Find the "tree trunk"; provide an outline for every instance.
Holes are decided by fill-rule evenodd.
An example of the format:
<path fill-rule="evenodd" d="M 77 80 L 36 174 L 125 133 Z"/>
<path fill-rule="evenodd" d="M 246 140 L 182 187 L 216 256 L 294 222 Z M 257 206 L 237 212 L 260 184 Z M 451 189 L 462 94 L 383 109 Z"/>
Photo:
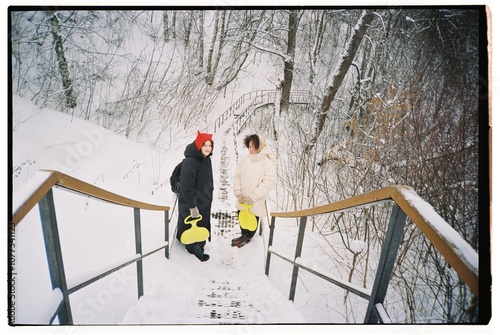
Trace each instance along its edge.
<path fill-rule="evenodd" d="M 365 33 L 374 16 L 373 12 L 369 11 L 364 11 L 355 28 L 350 40 L 347 45 L 347 47 L 342 56 L 342 60 L 337 69 L 333 78 L 332 85 L 328 87 L 326 96 L 324 96 L 320 112 L 318 117 L 315 136 L 307 146 L 305 151 L 310 151 L 314 146 L 324 127 L 328 112 L 334 98 L 340 87 L 347 72 L 350 67 L 358 48 Z"/>
<path fill-rule="evenodd" d="M 193 12 L 188 12 L 187 25 L 184 21 L 184 27 L 185 25 L 184 32 L 184 45 L 186 49 L 186 51 L 189 47 L 190 38 L 193 24 L 193 22 L 195 19 Z"/>
<path fill-rule="evenodd" d="M 290 95 L 293 77 L 294 63 L 294 59 L 296 43 L 296 36 L 298 28 L 299 20 L 298 10 L 291 10 L 289 14 L 288 33 L 287 49 L 286 54 L 286 58 L 284 62 L 284 79 L 282 83 L 282 91 L 280 105 L 280 116 L 282 112 L 288 112 L 289 106 Z"/>
<path fill-rule="evenodd" d="M 198 65 L 200 69 L 203 69 L 204 55 L 204 11 L 199 11 L 198 15 L 199 17 L 199 21 L 198 30 L 199 34 L 198 39 Z"/>
<path fill-rule="evenodd" d="M 170 36 L 169 30 L 168 15 L 168 11 L 164 10 L 163 13 L 163 21 L 164 29 L 163 27 L 164 36 L 164 40 L 165 42 L 169 42 Z"/>
<path fill-rule="evenodd" d="M 215 68 L 212 68 L 212 62 L 215 45 L 218 32 L 220 16 L 220 11 L 217 11 L 215 17 L 215 22 L 210 47 L 208 51 L 207 60 L 207 68 L 206 81 L 207 85 L 211 86 L 212 85 L 214 76 Z"/>
<path fill-rule="evenodd" d="M 175 10 L 172 15 L 172 37 L 175 41 L 176 37 L 176 23 L 177 13 Z"/>
<path fill-rule="evenodd" d="M 319 56 L 323 41 L 324 32 L 326 27 L 325 20 L 326 11 L 321 11 L 318 15 L 320 16 L 319 23 L 317 16 L 314 24 L 316 33 L 314 39 L 314 44 L 312 53 L 310 56 L 310 72 L 309 81 L 312 85 L 315 75 L 315 71 L 317 60 Z"/>
<path fill-rule="evenodd" d="M 215 72 L 218 68 L 218 67 L 222 54 L 223 47 L 225 43 L 226 27 L 226 11 L 222 11 L 221 26 L 220 33 L 218 50 L 216 58 L 213 67 L 212 71 L 215 76 Z M 213 82 L 213 77 L 212 80 Z"/>
<path fill-rule="evenodd" d="M 59 71 L 61 75 L 64 92 L 66 99 L 66 106 L 70 108 L 74 108 L 77 106 L 76 99 L 74 98 L 71 79 L 69 77 L 69 71 L 67 63 L 64 52 L 63 41 L 60 32 L 59 20 L 57 17 L 56 12 L 52 12 L 50 17 L 51 27 L 52 34 L 54 42 L 54 46 L 58 61 L 59 65 Z"/>

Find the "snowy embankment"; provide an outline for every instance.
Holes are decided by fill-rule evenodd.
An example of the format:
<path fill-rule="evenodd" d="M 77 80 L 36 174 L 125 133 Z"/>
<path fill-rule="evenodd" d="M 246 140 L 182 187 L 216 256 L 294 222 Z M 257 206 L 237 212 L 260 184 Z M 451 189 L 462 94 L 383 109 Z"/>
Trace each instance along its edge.
<path fill-rule="evenodd" d="M 299 323 L 305 321 L 292 302 L 271 284 L 264 272 L 264 248 L 263 237 L 257 237 L 243 249 L 231 248 L 229 240 L 238 234 L 235 226 L 225 228 L 225 235 L 217 236 L 217 231 L 205 250 L 212 258 L 203 264 L 186 252 L 177 241 L 172 240 L 170 260 L 160 252 L 144 260 L 144 295 L 137 304 L 137 289 L 135 281 L 135 265 L 129 266 L 71 296 L 73 319 L 76 324 L 93 324 L 146 323 L 179 324 L 229 322 L 213 318 L 212 306 L 200 306 L 200 293 L 215 283 L 236 287 L 244 287 L 237 301 L 229 301 L 228 309 L 238 305 L 239 319 L 229 319 L 237 323 Z M 55 169 L 112 192 L 141 201 L 174 206 L 175 198 L 166 182 L 173 168 L 182 157 L 184 144 L 167 151 L 153 150 L 144 145 L 138 144 L 88 122 L 55 111 L 38 109 L 25 100 L 14 97 L 14 199 L 14 208 L 18 207 L 46 176 L 42 169 Z M 91 199 L 54 187 L 54 197 L 67 278 L 70 287 L 95 275 L 97 270 L 109 269 L 118 262 L 135 258 L 133 218 L 132 209 Z M 15 229 L 15 240 L 16 323 L 21 324 L 39 323 L 48 316 L 47 307 L 58 295 L 51 290 L 38 211 L 36 206 Z M 143 249 L 147 251 L 163 244 L 163 213 L 141 212 L 143 231 Z M 214 172 L 219 170 L 222 143 L 233 144 L 233 138 L 223 139 L 220 132 L 216 137 L 216 144 L 213 158 Z M 221 202 L 215 193 L 213 211 L 232 210 L 234 199 L 230 196 Z M 207 310 L 208 314 L 182 313 L 193 306 Z M 234 150 L 227 150 L 229 164 L 232 169 L 236 159 Z M 172 210 L 172 223 L 176 221 L 176 211 Z M 216 193 L 218 188 L 219 178 L 215 173 Z M 186 135 L 185 143 L 192 140 Z M 161 313 L 155 312 L 161 306 Z M 175 225 L 171 224 L 172 234 Z"/>

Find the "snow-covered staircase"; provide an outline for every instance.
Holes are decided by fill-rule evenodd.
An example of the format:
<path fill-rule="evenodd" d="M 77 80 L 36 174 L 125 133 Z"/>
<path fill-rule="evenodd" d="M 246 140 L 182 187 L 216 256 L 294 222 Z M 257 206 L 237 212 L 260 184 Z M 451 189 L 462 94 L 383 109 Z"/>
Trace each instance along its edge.
<path fill-rule="evenodd" d="M 177 241 L 173 241 L 170 258 L 164 260 L 165 269 L 157 269 L 155 276 L 136 305 L 129 308 L 122 321 L 123 324 L 254 324 L 304 323 L 303 316 L 283 292 L 276 288 L 264 273 L 265 258 L 264 245 L 264 237 L 258 234 L 243 248 L 231 247 L 231 239 L 240 235 L 240 230 L 231 194 L 230 174 L 236 164 L 235 149 L 226 146 L 227 137 L 233 136 L 228 128 L 217 141 L 215 157 L 219 156 L 220 160 L 214 162 L 214 175 L 219 174 L 214 195 L 218 208 L 212 207 L 212 232 L 211 241 L 205 247 L 205 252 L 211 256 L 207 262 L 201 262 L 192 255 L 188 254 L 184 246 Z"/>
<path fill-rule="evenodd" d="M 256 324 L 299 323 L 303 322 L 302 315 L 281 291 L 277 289 L 264 273 L 264 256 L 263 237 L 257 236 L 243 248 L 231 247 L 231 238 L 237 236 L 239 229 L 235 213 L 219 212 L 214 214 L 212 242 L 207 244 L 205 251 L 212 257 L 206 262 L 201 262 L 187 252 L 181 244 L 176 241 L 170 259 L 164 261 L 168 270 L 161 276 L 153 280 L 135 306 L 129 308 L 122 322 L 124 324 Z"/>
<path fill-rule="evenodd" d="M 209 279 L 202 287 L 202 293 L 198 302 L 199 309 L 196 314 L 197 319 L 212 320 L 217 320 L 223 323 L 238 323 L 247 319 L 245 310 L 249 308 L 253 308 L 253 303 L 248 301 L 249 299 L 248 295 L 242 288 L 246 285 L 238 280 L 230 280 L 221 278 L 219 279 Z"/>

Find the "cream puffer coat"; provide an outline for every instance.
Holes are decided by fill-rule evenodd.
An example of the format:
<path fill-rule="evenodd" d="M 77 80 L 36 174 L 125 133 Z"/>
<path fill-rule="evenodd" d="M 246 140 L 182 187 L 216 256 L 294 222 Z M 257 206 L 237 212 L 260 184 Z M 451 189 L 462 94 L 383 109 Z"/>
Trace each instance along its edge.
<path fill-rule="evenodd" d="M 259 135 L 259 140 L 261 148 L 258 153 L 253 155 L 249 154 L 241 159 L 235 172 L 234 179 L 233 190 L 236 197 L 240 195 L 251 199 L 254 203 L 250 210 L 255 215 L 259 217 L 267 217 L 267 210 L 265 202 L 276 181 L 276 168 L 275 159 L 271 152 L 270 148 L 266 146 L 264 138 Z M 245 209 L 236 201 L 236 207 L 241 210 Z"/>

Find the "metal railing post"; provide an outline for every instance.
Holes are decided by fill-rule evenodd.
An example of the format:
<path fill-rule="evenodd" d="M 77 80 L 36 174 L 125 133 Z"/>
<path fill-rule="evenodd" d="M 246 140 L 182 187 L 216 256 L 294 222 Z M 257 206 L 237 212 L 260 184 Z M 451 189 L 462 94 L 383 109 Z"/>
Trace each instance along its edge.
<path fill-rule="evenodd" d="M 307 216 L 302 216 L 300 220 L 299 230 L 297 239 L 297 243 L 294 261 L 301 256 L 302 249 L 305 230 L 307 220 Z M 294 262 L 294 264 L 290 289 L 289 300 L 294 300 L 298 275 L 299 268 Z"/>
<path fill-rule="evenodd" d="M 136 252 L 142 256 L 142 242 L 141 231 L 140 208 L 134 208 L 134 216 L 135 234 L 135 238 Z M 142 258 L 136 262 L 137 275 L 138 297 L 139 299 L 143 294 L 143 273 Z"/>
<path fill-rule="evenodd" d="M 383 305 L 392 272 L 403 233 L 407 216 L 396 203 L 394 204 L 392 210 L 385 240 L 383 245 L 377 270 L 364 321 L 364 323 L 377 323 L 378 318 L 378 314 L 376 310 L 375 305 L 379 303 Z"/>
<path fill-rule="evenodd" d="M 271 222 L 269 236 L 268 248 L 266 262 L 265 271 L 265 273 L 268 277 L 269 273 L 270 264 L 271 254 L 270 247 L 272 246 L 273 238 L 274 234 L 275 224 L 276 217 L 272 217 Z"/>
<path fill-rule="evenodd" d="M 170 236 L 169 221 L 170 223 L 169 215 L 169 211 L 165 211 L 165 220 L 164 218 L 165 226 L 165 241 L 167 242 L 167 246 L 165 249 L 165 256 L 168 260 L 169 259 L 170 243 Z"/>
<path fill-rule="evenodd" d="M 73 322 L 66 279 L 63 261 L 59 234 L 57 224 L 52 188 L 51 188 L 39 202 L 39 209 L 41 220 L 44 242 L 48 264 L 52 287 L 53 290 L 57 288 L 62 291 L 63 297 L 62 305 L 58 313 L 59 324 L 64 325 L 72 325 Z"/>

